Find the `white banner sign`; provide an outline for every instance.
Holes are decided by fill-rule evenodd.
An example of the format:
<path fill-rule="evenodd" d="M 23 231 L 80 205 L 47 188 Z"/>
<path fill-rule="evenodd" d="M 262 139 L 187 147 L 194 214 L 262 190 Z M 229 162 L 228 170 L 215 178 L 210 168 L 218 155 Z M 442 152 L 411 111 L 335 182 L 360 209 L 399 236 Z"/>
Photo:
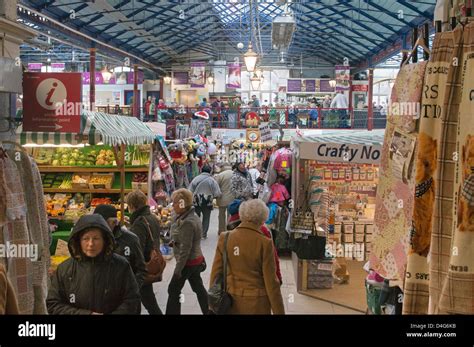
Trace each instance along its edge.
<path fill-rule="evenodd" d="M 299 149 L 300 159 L 307 159 L 320 161 L 353 163 L 378 164 L 381 158 L 382 145 L 361 145 L 338 143 L 302 142 L 299 145 Z"/>
<path fill-rule="evenodd" d="M 265 142 L 270 141 L 273 139 L 271 130 L 268 124 L 269 123 L 261 123 L 261 125 L 259 127 L 261 138 L 261 142 Z"/>

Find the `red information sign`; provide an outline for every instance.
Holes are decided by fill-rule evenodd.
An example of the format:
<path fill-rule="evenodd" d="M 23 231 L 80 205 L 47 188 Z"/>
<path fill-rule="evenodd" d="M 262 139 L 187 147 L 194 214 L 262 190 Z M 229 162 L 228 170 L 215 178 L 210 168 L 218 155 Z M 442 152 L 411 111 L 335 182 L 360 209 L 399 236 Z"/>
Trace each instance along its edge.
<path fill-rule="evenodd" d="M 352 85 L 352 91 L 363 92 L 368 92 L 368 85 Z"/>
<path fill-rule="evenodd" d="M 26 72 L 23 76 L 24 107 L 23 112 L 23 131 L 48 132 L 71 132 L 76 133 L 80 132 L 82 101 L 82 86 L 80 73 L 46 73 Z"/>

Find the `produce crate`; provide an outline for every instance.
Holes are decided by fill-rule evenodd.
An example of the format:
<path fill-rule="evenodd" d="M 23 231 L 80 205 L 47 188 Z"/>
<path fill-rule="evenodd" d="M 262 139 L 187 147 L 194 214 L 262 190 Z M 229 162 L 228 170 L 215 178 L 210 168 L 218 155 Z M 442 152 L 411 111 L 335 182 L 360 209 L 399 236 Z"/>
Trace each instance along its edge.
<path fill-rule="evenodd" d="M 114 181 L 114 174 L 112 173 L 93 173 L 89 182 L 89 188 L 92 189 L 111 189 Z M 90 182 L 94 180 L 94 178 L 98 178 L 102 181 L 99 183 L 92 183 Z"/>
<path fill-rule="evenodd" d="M 91 176 L 90 174 L 84 173 L 74 173 L 73 176 L 72 188 L 75 189 L 89 189 L 89 183 Z M 82 183 L 76 183 L 74 182 L 74 178 L 75 176 L 79 176 L 87 181 L 88 182 Z"/>
<path fill-rule="evenodd" d="M 132 182 L 132 189 L 135 190 L 140 190 L 145 193 L 148 193 L 148 182 Z"/>

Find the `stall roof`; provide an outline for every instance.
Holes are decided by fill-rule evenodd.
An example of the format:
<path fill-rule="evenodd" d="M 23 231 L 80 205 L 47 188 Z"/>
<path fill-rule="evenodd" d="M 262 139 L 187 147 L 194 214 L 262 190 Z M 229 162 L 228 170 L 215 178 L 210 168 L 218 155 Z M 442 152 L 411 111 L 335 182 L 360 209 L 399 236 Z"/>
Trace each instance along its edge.
<path fill-rule="evenodd" d="M 135 117 L 128 117 L 88 111 L 83 111 L 81 123 L 81 133 L 37 132 L 19 132 L 18 136 L 21 144 L 44 144 L 59 145 L 64 144 L 77 145 L 83 143 L 88 143 L 92 145 L 101 142 L 106 145 L 118 145 L 122 144 L 131 145 L 135 145 L 151 143 L 155 140 L 155 134 L 147 126 Z"/>
<path fill-rule="evenodd" d="M 370 131 L 366 130 L 332 130 L 324 131 L 320 134 L 314 136 L 310 136 L 302 137 L 296 140 L 302 142 L 321 142 L 334 143 L 357 144 L 363 145 L 364 144 L 379 145 L 383 145 L 384 135 L 385 129 L 379 129 Z"/>

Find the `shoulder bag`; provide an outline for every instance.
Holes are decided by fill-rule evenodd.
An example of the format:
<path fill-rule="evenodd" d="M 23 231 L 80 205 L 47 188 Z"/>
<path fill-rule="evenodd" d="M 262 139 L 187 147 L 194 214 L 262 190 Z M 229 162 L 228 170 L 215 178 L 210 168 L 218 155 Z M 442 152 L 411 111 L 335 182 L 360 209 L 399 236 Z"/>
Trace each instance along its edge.
<path fill-rule="evenodd" d="M 163 256 L 159 248 L 156 247 L 149 223 L 145 217 L 142 217 L 145 223 L 151 239 L 152 241 L 152 249 L 150 253 L 150 260 L 144 264 L 147 272 L 144 281 L 145 284 L 149 284 L 162 281 L 162 275 L 166 266 L 166 261 Z"/>
<path fill-rule="evenodd" d="M 227 291 L 227 264 L 228 260 L 227 251 L 227 244 L 230 232 L 226 232 L 224 243 L 223 266 L 223 274 L 218 275 L 215 282 L 209 290 L 208 295 L 209 310 L 211 314 L 222 315 L 227 314 L 230 309 L 232 305 L 233 300 L 231 295 Z"/>

